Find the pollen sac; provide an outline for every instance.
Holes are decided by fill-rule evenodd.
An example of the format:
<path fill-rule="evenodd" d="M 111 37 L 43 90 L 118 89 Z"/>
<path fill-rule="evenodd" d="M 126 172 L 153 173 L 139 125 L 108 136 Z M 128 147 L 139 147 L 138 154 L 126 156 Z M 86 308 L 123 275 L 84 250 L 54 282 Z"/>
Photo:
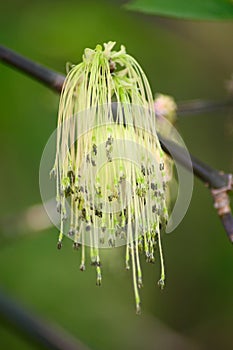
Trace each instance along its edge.
<path fill-rule="evenodd" d="M 56 208 L 58 213 L 61 213 L 62 206 L 60 200 L 59 202 L 59 198 L 57 201 L 57 205 Z"/>
<path fill-rule="evenodd" d="M 69 177 L 69 181 L 71 185 L 72 186 L 73 186 L 75 182 L 75 176 L 73 171 L 71 170 L 69 170 L 67 174 L 68 179 Z"/>
<path fill-rule="evenodd" d="M 68 233 L 68 236 L 72 238 L 72 236 L 73 238 L 75 234 L 75 230 L 74 229 L 70 229 Z"/>
<path fill-rule="evenodd" d="M 73 247 L 74 249 L 78 249 L 80 246 L 81 245 L 77 242 L 73 242 Z"/>
<path fill-rule="evenodd" d="M 81 264 L 80 267 L 80 271 L 85 271 L 86 268 L 84 264 Z"/>
<path fill-rule="evenodd" d="M 92 148 L 93 156 L 96 156 L 97 154 L 97 145 L 95 144 L 93 144 Z"/>
<path fill-rule="evenodd" d="M 60 241 L 58 241 L 57 245 L 57 249 L 59 249 L 59 251 L 62 247 L 62 242 Z"/>

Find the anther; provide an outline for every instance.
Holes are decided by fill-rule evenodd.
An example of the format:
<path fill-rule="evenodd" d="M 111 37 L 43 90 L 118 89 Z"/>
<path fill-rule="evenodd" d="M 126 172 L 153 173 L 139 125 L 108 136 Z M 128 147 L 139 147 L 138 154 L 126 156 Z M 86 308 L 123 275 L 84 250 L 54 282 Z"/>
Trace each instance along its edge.
<path fill-rule="evenodd" d="M 75 233 L 75 230 L 74 229 L 70 229 L 68 233 L 68 236 L 73 237 Z"/>
<path fill-rule="evenodd" d="M 62 207 L 61 202 L 57 202 L 56 208 L 58 213 L 62 213 L 61 212 Z"/>
<path fill-rule="evenodd" d="M 161 290 L 163 290 L 165 286 L 165 282 L 163 278 L 161 278 L 158 282 L 158 286 L 159 286 Z"/>
<path fill-rule="evenodd" d="M 159 166 L 160 171 L 163 171 L 164 169 L 164 163 L 160 163 Z"/>
<path fill-rule="evenodd" d="M 93 144 L 92 149 L 94 155 L 97 155 L 97 148 L 96 144 Z"/>
<path fill-rule="evenodd" d="M 111 75 L 115 70 L 116 68 L 116 63 L 110 59 L 109 62 L 109 67 Z"/>
<path fill-rule="evenodd" d="M 75 176 L 73 171 L 71 170 L 70 169 L 67 173 L 68 178 L 70 179 L 70 183 L 73 185 L 75 181 Z"/>
<path fill-rule="evenodd" d="M 79 250 L 78 249 L 81 245 L 77 242 L 73 242 L 73 247 L 75 250 Z"/>
<path fill-rule="evenodd" d="M 80 271 L 85 271 L 85 269 L 86 269 L 84 264 L 82 263 L 80 266 Z"/>
<path fill-rule="evenodd" d="M 91 226 L 92 225 L 88 224 L 86 226 L 86 230 L 88 233 L 91 229 Z"/>
<path fill-rule="evenodd" d="M 59 251 L 62 247 L 62 241 L 59 240 L 57 244 L 57 249 L 59 249 Z"/>

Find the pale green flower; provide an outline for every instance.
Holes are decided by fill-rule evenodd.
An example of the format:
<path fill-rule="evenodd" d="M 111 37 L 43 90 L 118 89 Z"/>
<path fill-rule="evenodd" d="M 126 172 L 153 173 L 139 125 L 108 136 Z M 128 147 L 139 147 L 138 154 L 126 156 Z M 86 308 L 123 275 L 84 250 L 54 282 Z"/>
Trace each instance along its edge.
<path fill-rule="evenodd" d="M 82 259 L 80 269 L 85 271 L 85 245 L 90 245 L 91 263 L 96 266 L 97 285 L 101 284 L 101 268 L 99 250 L 102 246 L 114 246 L 126 241 L 126 268 L 132 267 L 137 312 L 140 312 L 140 299 L 138 290 L 142 285 L 142 273 L 140 265 L 139 253 L 144 252 L 147 262 L 154 262 L 154 253 L 157 245 L 161 263 L 161 277 L 158 284 L 164 287 L 165 275 L 161 242 L 161 228 L 166 224 L 168 216 L 166 204 L 166 178 L 163 152 L 156 134 L 155 124 L 154 101 L 148 81 L 143 71 L 134 58 L 127 54 L 123 45 L 119 51 L 113 51 L 115 43 L 109 42 L 103 46 L 97 45 L 95 50 L 85 49 L 81 64 L 71 66 L 65 81 L 61 95 L 59 108 L 56 158 L 53 171 L 56 176 L 58 209 L 61 214 L 61 226 L 58 244 L 60 249 L 64 233 L 73 239 L 75 247 L 82 246 Z"/>

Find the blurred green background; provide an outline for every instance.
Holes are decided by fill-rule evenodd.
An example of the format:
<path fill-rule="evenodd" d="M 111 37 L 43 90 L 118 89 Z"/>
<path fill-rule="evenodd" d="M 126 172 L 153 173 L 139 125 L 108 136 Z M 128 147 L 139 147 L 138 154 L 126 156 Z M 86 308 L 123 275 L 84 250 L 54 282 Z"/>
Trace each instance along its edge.
<path fill-rule="evenodd" d="M 232 349 L 233 305 L 232 301 L 233 283 L 232 265 L 233 261 L 232 249 L 213 207 L 209 191 L 196 179 L 191 205 L 182 223 L 173 233 L 163 237 L 167 277 L 166 289 L 162 292 L 158 289 L 159 263 L 152 265 L 143 264 L 144 278 L 144 287 L 141 292 L 142 302 L 142 316 L 135 315 L 131 273 L 124 270 L 124 249 L 119 248 L 101 253 L 103 265 L 103 284 L 101 288 L 95 287 L 95 270 L 89 265 L 85 273 L 79 272 L 80 252 L 73 252 L 71 240 L 65 238 L 62 251 L 57 251 L 56 246 L 58 232 L 54 227 L 42 232 L 27 232 L 19 236 L 19 228 L 14 216 L 30 206 L 41 202 L 38 181 L 38 171 L 42 152 L 46 142 L 56 125 L 59 96 L 21 73 L 1 64 L 0 69 L 0 144 L 1 166 L 0 178 L 1 198 L 0 209 L 2 218 L 10 218 L 0 229 L 0 285 L 14 298 L 49 321 L 60 325 L 92 349 L 197 349 Z M 192 22 L 161 18 L 125 11 L 120 2 L 94 1 L 46 1 L 12 0 L 0 5 L 0 42 L 30 58 L 64 73 L 66 61 L 78 63 L 85 48 L 111 40 L 126 46 L 128 52 L 138 60 L 148 76 L 153 91 L 170 94 L 177 100 L 197 98 L 218 100 L 226 97 L 225 81 L 229 79 L 232 72 L 233 47 L 232 42 L 233 23 L 227 22 Z M 183 117 L 178 120 L 178 128 L 189 150 L 204 161 L 227 172 L 233 172 L 232 116 L 225 112 Z M 6 322 L 0 315 L 0 349 L 42 349 Z"/>

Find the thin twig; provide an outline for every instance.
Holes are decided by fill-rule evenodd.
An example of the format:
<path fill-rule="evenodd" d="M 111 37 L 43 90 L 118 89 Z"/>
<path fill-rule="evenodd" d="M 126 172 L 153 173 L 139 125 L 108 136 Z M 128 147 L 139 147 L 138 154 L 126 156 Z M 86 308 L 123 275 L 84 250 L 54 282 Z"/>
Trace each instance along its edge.
<path fill-rule="evenodd" d="M 57 92 L 61 91 L 65 78 L 65 76 L 42 66 L 0 45 L 0 60 L 16 68 L 34 78 L 38 80 Z M 181 147 L 177 148 L 175 144 L 171 146 L 176 149 L 176 158 L 183 166 L 187 167 L 194 172 L 195 175 L 212 189 L 219 189 L 229 187 L 229 175 L 221 172 L 213 168 L 191 155 L 192 165 L 193 169 L 190 169 L 189 164 L 185 161 L 185 157 L 183 156 Z M 219 108 L 224 106 L 229 107 L 229 102 L 217 102 L 203 101 L 195 104 L 192 100 L 192 102 L 186 102 L 186 114 L 191 111 L 193 112 L 202 110 L 206 112 L 206 108 L 213 110 L 213 106 Z M 233 243 L 233 218 L 231 212 L 229 212 L 219 216 L 222 222 L 229 238 Z M 185 113 L 185 106 L 183 102 L 180 106 L 181 112 Z M 216 199 L 214 196 L 214 204 L 216 208 Z M 226 193 L 233 189 L 231 184 L 231 188 L 226 191 Z M 169 153 L 165 146 L 164 148 L 165 152 Z M 161 136 L 159 140 L 163 143 Z M 170 141 L 166 140 L 165 144 Z M 179 106 L 178 108 L 178 114 L 179 112 Z"/>
<path fill-rule="evenodd" d="M 177 112 L 179 117 L 182 116 L 194 115 L 207 113 L 214 112 L 220 112 L 227 109 L 233 108 L 233 98 L 229 99 L 222 100 L 216 101 L 206 100 L 196 99 L 188 101 L 181 101 L 177 103 L 178 108 Z"/>
<path fill-rule="evenodd" d="M 39 343 L 47 348 L 55 350 L 83 350 L 88 348 L 82 344 L 62 329 L 60 327 L 50 324 L 46 321 L 39 318 L 30 312 L 20 305 L 14 300 L 7 296 L 5 292 L 0 289 L 0 309 L 1 315 L 5 317 L 9 321 L 21 329 L 25 333 L 32 338 L 37 340 Z"/>

